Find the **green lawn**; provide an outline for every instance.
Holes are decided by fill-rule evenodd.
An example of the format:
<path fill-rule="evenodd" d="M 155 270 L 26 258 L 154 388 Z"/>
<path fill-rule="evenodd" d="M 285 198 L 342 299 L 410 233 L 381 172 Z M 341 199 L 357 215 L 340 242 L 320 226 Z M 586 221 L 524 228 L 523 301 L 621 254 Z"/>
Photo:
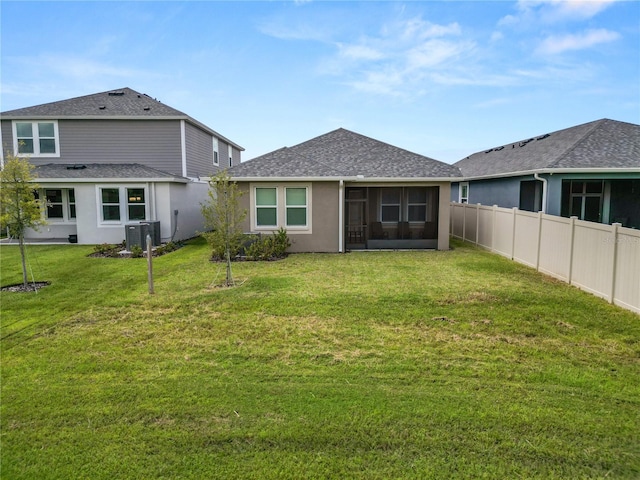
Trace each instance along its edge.
<path fill-rule="evenodd" d="M 363 252 L 340 255 L 302 253 L 277 262 L 234 264 L 234 275 L 244 283 L 233 289 L 214 288 L 224 277 L 224 266 L 208 262 L 207 246 L 198 241 L 154 261 L 156 295 L 147 294 L 145 259 L 90 259 L 91 246 L 29 246 L 29 261 L 35 280 L 49 280 L 52 284 L 36 293 L 1 293 L 1 477 L 8 479 L 177 479 L 230 478 L 245 479 L 538 478 L 543 479 L 640 478 L 640 317 L 501 257 L 455 242 L 453 252 Z M 5 246 L 0 249 L 1 285 L 21 282 L 18 248 Z"/>

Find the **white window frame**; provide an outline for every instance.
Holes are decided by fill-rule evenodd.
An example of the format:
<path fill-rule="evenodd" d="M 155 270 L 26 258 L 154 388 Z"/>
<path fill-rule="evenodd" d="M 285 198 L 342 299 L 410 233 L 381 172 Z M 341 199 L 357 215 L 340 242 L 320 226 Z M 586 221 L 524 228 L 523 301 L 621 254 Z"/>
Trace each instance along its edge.
<path fill-rule="evenodd" d="M 217 138 L 216 137 L 212 137 L 212 141 L 213 159 L 213 165 L 215 166 L 219 166 L 219 143 Z"/>
<path fill-rule="evenodd" d="M 396 224 L 401 221 L 403 221 L 403 191 L 402 187 L 390 186 L 392 187 L 384 187 L 380 189 L 379 194 L 380 201 L 379 202 L 380 207 L 379 213 L 379 217 L 381 222 L 387 224 Z M 396 188 L 400 190 L 399 195 L 399 203 L 384 203 L 383 194 L 385 189 L 392 189 Z M 397 207 L 398 213 L 398 220 L 384 220 L 383 215 L 384 207 Z"/>
<path fill-rule="evenodd" d="M 407 220 L 411 223 L 422 223 L 426 222 L 428 217 L 429 193 L 428 187 L 417 186 L 419 187 L 408 187 L 406 190 L 406 201 L 407 209 L 406 216 Z M 424 207 L 424 218 L 416 220 L 414 218 L 413 220 L 409 218 L 410 214 L 410 206 L 420 206 Z M 417 203 L 411 203 L 410 198 L 411 192 L 409 190 L 413 188 L 418 189 L 422 189 L 422 193 L 424 194 L 424 198 L 420 199 L 424 201 Z"/>
<path fill-rule="evenodd" d="M 233 165 L 233 147 L 230 145 L 228 145 L 228 149 L 229 165 L 227 166 L 232 167 Z"/>
<path fill-rule="evenodd" d="M 96 186 L 97 221 L 99 225 L 108 226 L 117 226 L 133 222 L 149 221 L 150 208 L 149 199 L 149 190 L 148 185 L 142 184 L 129 184 L 125 185 L 117 184 L 101 184 Z M 102 189 L 118 189 L 119 195 L 119 199 L 118 203 L 120 214 L 120 220 L 105 220 L 103 212 Z M 129 220 L 129 205 L 127 193 L 127 189 L 143 189 L 144 193 L 145 219 Z M 105 204 L 108 205 L 116 205 L 114 204 Z"/>
<path fill-rule="evenodd" d="M 75 205 L 77 202 L 70 202 L 69 197 L 69 190 L 75 190 L 74 188 L 51 186 L 47 186 L 43 188 L 40 188 L 38 192 L 38 197 L 44 201 L 45 203 L 42 213 L 42 217 L 48 222 L 52 224 L 59 224 L 63 223 L 76 224 L 76 217 L 71 217 L 70 212 L 70 205 Z M 48 214 L 46 191 L 49 190 L 61 190 L 61 202 L 54 203 L 62 206 L 62 217 L 49 217 Z"/>
<path fill-rule="evenodd" d="M 468 203 L 469 193 L 469 182 L 460 182 L 459 187 L 459 195 L 458 197 L 459 203 Z M 465 189 L 466 187 L 466 195 L 462 195 Z"/>
<path fill-rule="evenodd" d="M 252 191 L 253 191 L 253 207 L 252 209 L 255 214 L 254 217 L 254 221 L 256 229 L 265 230 L 272 230 L 278 228 L 278 198 L 279 200 L 278 190 L 277 186 L 266 185 L 264 186 L 255 186 Z M 257 205 L 257 189 L 266 189 L 275 190 L 276 196 L 276 203 L 273 205 Z M 266 209 L 275 209 L 276 215 L 276 225 L 258 225 L 258 210 L 263 208 Z"/>
<path fill-rule="evenodd" d="M 52 158 L 56 158 L 60 157 L 60 148 L 58 124 L 57 120 L 12 120 L 13 144 L 14 153 L 18 157 L 27 157 L 42 158 L 47 157 Z M 38 124 L 41 123 L 53 123 L 54 133 L 55 153 L 40 153 L 40 140 Z M 33 153 L 19 153 L 19 141 L 17 131 L 17 125 L 23 123 L 30 124 L 32 125 Z M 46 139 L 51 137 L 42 137 Z"/>
<path fill-rule="evenodd" d="M 296 186 L 284 186 L 284 193 L 285 227 L 287 229 L 306 229 L 308 225 L 309 221 L 308 207 L 309 201 L 309 192 L 306 187 Z M 305 225 L 288 225 L 288 210 L 291 208 L 305 208 Z M 289 205 L 287 202 L 287 191 L 291 189 L 303 189 L 305 192 L 305 205 Z"/>
<path fill-rule="evenodd" d="M 280 228 L 286 229 L 288 233 L 303 234 L 312 234 L 312 183 L 250 183 L 250 220 L 251 230 L 255 232 L 266 233 L 274 232 Z M 286 199 L 286 188 L 306 188 L 306 225 L 302 226 L 288 226 L 286 222 L 286 214 L 287 210 Z M 276 225 L 270 226 L 257 226 L 256 188 L 276 188 L 276 215 L 277 221 Z M 295 208 L 300 206 L 291 206 Z"/>

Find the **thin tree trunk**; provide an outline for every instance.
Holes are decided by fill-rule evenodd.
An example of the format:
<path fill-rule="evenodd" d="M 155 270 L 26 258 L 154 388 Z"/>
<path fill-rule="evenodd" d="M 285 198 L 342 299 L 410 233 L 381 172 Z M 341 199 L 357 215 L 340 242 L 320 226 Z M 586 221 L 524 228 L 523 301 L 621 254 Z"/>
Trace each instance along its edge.
<path fill-rule="evenodd" d="M 23 284 L 25 288 L 26 289 L 28 285 L 28 279 L 26 265 L 26 259 L 24 245 L 24 238 L 22 234 L 20 234 L 18 238 L 19 238 L 19 245 L 21 256 L 22 267 L 23 273 Z"/>

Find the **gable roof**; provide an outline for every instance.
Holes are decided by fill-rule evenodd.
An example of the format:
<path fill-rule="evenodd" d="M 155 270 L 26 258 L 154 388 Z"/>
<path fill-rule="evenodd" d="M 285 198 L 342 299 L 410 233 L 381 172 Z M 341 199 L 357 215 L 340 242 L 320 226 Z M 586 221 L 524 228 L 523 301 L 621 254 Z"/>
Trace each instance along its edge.
<path fill-rule="evenodd" d="M 473 154 L 453 164 L 460 168 L 464 177 L 506 176 L 538 171 L 553 171 L 577 169 L 640 169 L 640 125 L 605 119 L 595 121 L 538 136 Z"/>
<path fill-rule="evenodd" d="M 49 164 L 35 166 L 34 173 L 36 183 L 66 182 L 77 183 L 118 181 L 119 182 L 137 182 L 144 181 L 189 183 L 189 179 L 158 170 L 141 164 Z"/>
<path fill-rule="evenodd" d="M 1 117 L 6 120 L 25 119 L 35 120 L 42 119 L 80 119 L 84 120 L 99 119 L 158 120 L 185 120 L 232 145 L 239 150 L 244 150 L 244 148 L 231 141 L 205 125 L 186 114 L 163 103 L 145 94 L 140 93 L 129 88 L 123 88 L 115 90 L 107 91 L 39 105 L 16 109 L 0 113 Z"/>
<path fill-rule="evenodd" d="M 340 128 L 291 147 L 285 147 L 248 161 L 229 169 L 230 176 L 235 179 L 342 179 L 346 178 L 371 179 L 411 179 L 460 177 L 460 172 L 456 167 L 388 144 L 344 129 Z"/>

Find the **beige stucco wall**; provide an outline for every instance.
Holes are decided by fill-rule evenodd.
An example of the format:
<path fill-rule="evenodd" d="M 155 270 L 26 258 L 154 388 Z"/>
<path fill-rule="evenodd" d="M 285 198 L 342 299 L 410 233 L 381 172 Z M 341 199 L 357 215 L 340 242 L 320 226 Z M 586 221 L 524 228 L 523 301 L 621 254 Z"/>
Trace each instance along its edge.
<path fill-rule="evenodd" d="M 311 219 L 310 230 L 303 232 L 298 232 L 291 230 L 286 230 L 292 244 L 289 252 L 340 252 L 339 228 L 340 224 L 339 211 L 340 198 L 339 183 L 335 182 L 307 182 L 311 189 L 310 201 Z M 425 186 L 439 186 L 438 250 L 449 250 L 449 233 L 450 211 L 449 205 L 451 186 L 449 182 L 426 183 Z M 241 198 L 241 207 L 247 209 L 248 214 L 243 225 L 244 232 L 258 233 L 256 228 L 251 226 L 254 223 L 250 191 L 257 185 L 272 186 L 287 186 L 287 182 L 266 182 L 262 183 L 246 182 L 238 182 L 239 188 L 244 194 Z M 290 185 L 300 185 L 300 181 L 296 183 Z M 263 234 L 271 232 L 263 230 Z"/>
<path fill-rule="evenodd" d="M 308 182 L 311 190 L 309 210 L 311 215 L 310 229 L 304 231 L 286 230 L 291 242 L 290 252 L 339 252 L 339 186 L 338 182 Z M 241 198 L 241 207 L 247 209 L 248 214 L 242 227 L 245 232 L 258 233 L 257 229 L 252 226 L 254 213 L 252 208 L 250 191 L 257 185 L 280 186 L 287 186 L 287 182 L 270 182 L 260 183 L 238 182 L 239 188 L 244 194 Z M 262 234 L 267 234 L 271 231 L 261 230 Z M 290 185 L 300 185 L 300 181 L 296 183 Z"/>

